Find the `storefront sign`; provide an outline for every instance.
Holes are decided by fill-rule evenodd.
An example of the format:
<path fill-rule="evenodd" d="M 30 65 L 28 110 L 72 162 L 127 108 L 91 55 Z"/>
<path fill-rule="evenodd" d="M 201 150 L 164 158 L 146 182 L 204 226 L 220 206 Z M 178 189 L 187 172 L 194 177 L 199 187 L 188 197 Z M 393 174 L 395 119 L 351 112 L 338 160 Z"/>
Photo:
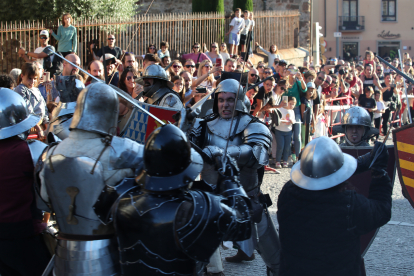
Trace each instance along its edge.
<path fill-rule="evenodd" d="M 358 40 L 361 38 L 358 36 L 342 36 L 343 41 L 344 39 L 349 40 Z"/>
<path fill-rule="evenodd" d="M 400 38 L 401 35 L 399 34 L 393 34 L 389 32 L 391 31 L 385 32 L 385 30 L 383 30 L 379 35 L 378 33 L 378 37 L 380 37 L 384 39 L 391 39 Z"/>

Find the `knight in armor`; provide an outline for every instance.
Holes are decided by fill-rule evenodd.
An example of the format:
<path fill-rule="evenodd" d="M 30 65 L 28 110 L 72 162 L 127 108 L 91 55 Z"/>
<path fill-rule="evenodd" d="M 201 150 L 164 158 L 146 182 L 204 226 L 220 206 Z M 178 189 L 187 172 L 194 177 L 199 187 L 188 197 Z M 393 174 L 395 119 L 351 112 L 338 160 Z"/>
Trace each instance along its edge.
<path fill-rule="evenodd" d="M 257 233 L 253 233 L 250 239 L 237 243 L 239 248 L 237 255 L 233 257 L 227 257 L 226 261 L 237 262 L 254 259 L 254 248 L 258 251 L 266 265 L 269 275 L 277 275 L 279 264 L 279 254 L 280 250 L 277 232 L 267 209 L 270 204 L 270 198 L 261 193 L 257 170 L 268 163 L 268 150 L 271 146 L 272 136 L 266 125 L 249 114 L 249 109 L 244 105 L 245 95 L 237 80 L 228 79 L 221 82 L 216 89 L 212 114 L 203 118 L 199 118 L 195 120 L 192 128 L 189 132 L 190 139 L 212 158 L 222 156 L 228 142 L 227 154 L 235 159 L 240 170 L 240 182 L 252 201 L 253 209 L 252 224 L 257 224 Z M 213 186 L 217 184 L 218 174 L 216 167 L 205 164 L 201 176 L 203 180 Z M 218 264 L 210 272 L 219 274 L 222 269 L 220 256 L 211 261 L 217 260 Z M 234 121 L 230 132 L 232 112 L 235 105 Z"/>
<path fill-rule="evenodd" d="M 109 217 L 111 202 L 111 196 L 106 196 L 108 190 L 115 192 L 121 189 L 126 177 L 133 177 L 136 170 L 142 167 L 143 146 L 131 140 L 113 136 L 116 132 L 119 104 L 116 92 L 109 86 L 103 83 L 95 83 L 90 85 L 79 94 L 68 138 L 56 145 L 50 145 L 39 176 L 41 181 L 41 197 L 50 209 L 54 212 L 59 232 L 54 264 L 54 275 L 113 275 L 119 272 L 119 258 L 113 225 Z"/>
<path fill-rule="evenodd" d="M 341 121 L 341 125 L 335 126 L 333 127 L 333 131 L 337 133 L 345 133 L 345 141 L 338 146 L 342 147 L 356 147 L 369 146 L 369 139 L 378 134 L 379 130 L 371 126 L 371 118 L 368 112 L 363 108 L 358 106 L 354 106 L 349 109 L 343 116 Z"/>
<path fill-rule="evenodd" d="M 54 80 L 52 83 L 52 99 L 55 103 L 58 96 L 59 98 L 59 102 L 56 108 L 53 109 L 51 117 L 51 122 L 47 133 L 53 133 L 60 140 L 67 138 L 69 134 L 69 129 L 75 109 L 77 98 L 82 89 L 86 87 L 84 85 L 76 76 L 79 70 L 78 68 L 70 64 L 65 60 L 63 63 L 63 69 L 61 73 L 54 75 Z M 80 58 L 75 54 L 71 54 L 64 57 L 74 64 L 80 66 Z M 56 141 L 49 134 L 48 138 L 48 142 Z"/>
<path fill-rule="evenodd" d="M 42 233 L 46 228 L 46 224 L 42 222 L 42 212 L 36 206 L 33 187 L 35 166 L 39 157 L 47 145 L 37 140 L 26 140 L 31 129 L 41 120 L 40 116 L 29 113 L 25 100 L 19 94 L 8 88 L 0 88 L 0 208 L 0 275 L 28 275 L 41 276 L 51 257 L 43 240 Z"/>
<path fill-rule="evenodd" d="M 180 129 L 169 124 L 156 129 L 148 138 L 145 144 L 144 163 L 146 174 L 144 188 L 136 187 L 124 194 L 113 209 L 114 222 L 119 246 L 122 275 L 178 275 L 198 276 L 222 241 L 228 240 L 233 241 L 244 240 L 251 236 L 251 229 L 249 209 L 249 200 L 243 189 L 238 183 L 238 171 L 237 164 L 229 158 L 226 163 L 225 170 L 221 172 L 218 180 L 217 195 L 196 189 L 190 189 L 203 168 L 203 159 L 190 145 L 188 138 Z"/>
<path fill-rule="evenodd" d="M 388 150 L 381 150 L 382 144 L 377 141 L 371 152 L 356 159 L 350 155 L 343 153 L 338 145 L 330 138 L 322 136 L 313 140 L 303 149 L 300 160 L 291 169 L 291 180 L 284 185 L 279 195 L 277 216 L 279 224 L 280 241 L 281 245 L 280 270 L 280 275 L 334 275 L 338 276 L 361 275 L 361 251 L 360 236 L 385 225 L 391 219 L 392 185 L 387 172 Z M 371 174 L 371 181 L 368 198 L 356 192 L 354 184 L 349 182 L 349 178 L 360 169 L 368 169 L 372 161 Z"/>
<path fill-rule="evenodd" d="M 172 89 L 173 85 L 169 80 L 168 76 L 166 72 L 161 66 L 156 64 L 152 64 L 146 68 L 142 77 L 138 78 L 136 82 L 144 87 L 143 95 L 145 99 L 145 102 L 150 104 L 155 105 L 172 108 L 179 110 L 183 109 L 183 104 L 178 94 Z"/>

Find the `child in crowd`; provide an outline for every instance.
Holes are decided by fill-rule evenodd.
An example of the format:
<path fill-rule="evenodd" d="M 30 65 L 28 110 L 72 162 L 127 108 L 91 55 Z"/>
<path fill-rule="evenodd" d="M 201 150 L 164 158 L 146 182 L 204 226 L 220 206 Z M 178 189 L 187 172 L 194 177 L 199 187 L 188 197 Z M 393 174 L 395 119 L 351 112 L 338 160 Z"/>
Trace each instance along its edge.
<path fill-rule="evenodd" d="M 365 57 L 363 65 L 365 69 L 365 65 L 368 64 L 370 64 L 374 67 L 372 68 L 376 68 L 376 64 L 374 60 L 374 55 L 372 51 L 366 51 L 365 53 Z"/>
<path fill-rule="evenodd" d="M 377 106 L 375 100 L 372 96 L 374 93 L 374 91 L 372 87 L 371 86 L 367 86 L 365 89 L 365 97 L 360 96 L 358 101 L 358 105 L 366 109 L 370 115 L 371 119 L 371 124 L 373 121 L 373 113 L 376 109 L 377 111 Z"/>
<path fill-rule="evenodd" d="M 237 55 L 237 49 L 240 42 L 240 35 L 243 30 L 245 27 L 245 20 L 240 17 L 241 13 L 241 9 L 238 7 L 235 11 L 235 16 L 232 20 L 230 24 L 230 28 L 229 32 L 226 33 L 226 36 L 230 34 L 229 39 L 230 52 L 230 56 Z"/>
<path fill-rule="evenodd" d="M 320 103 L 319 107 L 318 114 L 315 120 L 316 122 L 315 127 L 314 138 L 316 138 L 322 136 L 328 136 L 326 121 L 325 116 L 325 110 L 326 102 L 325 95 L 322 95 L 320 99 Z"/>
<path fill-rule="evenodd" d="M 290 154 L 290 145 L 292 137 L 292 125 L 296 123 L 295 118 L 295 114 L 293 110 L 296 104 L 296 98 L 292 96 L 288 96 L 288 103 L 287 107 L 278 108 L 282 115 L 281 119 L 281 123 L 275 127 L 275 134 L 277 146 L 276 157 L 276 168 L 287 168 L 288 166 L 287 160 Z M 280 164 L 283 155 L 283 165 Z"/>
<path fill-rule="evenodd" d="M 381 124 L 382 114 L 385 113 L 385 104 L 384 104 L 381 91 L 377 91 L 375 94 L 375 98 L 377 110 L 374 111 L 374 117 L 373 115 L 374 120 L 374 124 L 375 128 L 380 129 Z M 379 135 L 376 135 L 376 139 L 378 139 Z"/>
<path fill-rule="evenodd" d="M 21 79 L 21 83 L 13 90 L 23 97 L 28 107 L 28 111 L 32 114 L 39 116 L 40 120 L 38 124 L 33 128 L 31 132 L 39 134 L 39 138 L 43 138 L 43 130 L 47 128 L 47 124 L 49 123 L 48 113 L 45 101 L 41 93 L 37 87 L 36 87 L 39 76 L 39 70 L 35 63 L 25 63 L 22 68 Z"/>
<path fill-rule="evenodd" d="M 160 59 L 161 59 L 165 56 L 170 56 L 169 49 L 168 51 L 169 45 L 169 43 L 165 41 L 162 41 L 160 45 L 161 50 L 160 48 L 157 53 L 157 54 Z"/>
<path fill-rule="evenodd" d="M 246 95 L 250 101 L 250 105 L 252 105 L 254 100 L 254 98 L 258 92 L 260 87 L 256 86 L 255 87 L 251 89 L 246 92 Z M 255 85 L 253 84 L 248 84 L 249 87 Z"/>
<path fill-rule="evenodd" d="M 313 127 L 315 122 L 314 118 L 313 107 L 313 100 L 315 100 L 317 96 L 317 92 L 315 91 L 316 87 L 314 83 L 315 82 L 308 82 L 307 85 L 307 90 L 308 91 L 300 93 L 302 94 L 300 100 L 301 101 L 300 110 L 303 124 L 302 124 L 301 128 L 301 133 L 302 149 L 305 146 L 306 130 L 307 123 L 311 124 Z M 310 120 L 308 123 L 305 118 L 304 113 L 306 109 L 310 109 Z M 309 136 L 311 133 L 310 131 Z"/>
<path fill-rule="evenodd" d="M 250 12 L 247 10 L 245 10 L 244 13 L 244 19 L 245 27 L 241 33 L 240 39 L 241 47 L 241 52 L 246 52 L 246 46 L 249 42 L 250 44 L 250 39 L 248 36 L 251 26 L 251 21 L 249 18 Z"/>

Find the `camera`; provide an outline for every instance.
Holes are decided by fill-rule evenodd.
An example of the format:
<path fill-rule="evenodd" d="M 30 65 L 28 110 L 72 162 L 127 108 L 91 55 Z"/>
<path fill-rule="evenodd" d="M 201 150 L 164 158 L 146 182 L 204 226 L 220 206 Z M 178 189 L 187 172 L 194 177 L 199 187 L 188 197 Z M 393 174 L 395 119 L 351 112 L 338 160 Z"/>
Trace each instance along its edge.
<path fill-rule="evenodd" d="M 340 69 L 339 72 L 340 75 L 344 75 L 348 73 L 348 70 L 346 69 Z"/>

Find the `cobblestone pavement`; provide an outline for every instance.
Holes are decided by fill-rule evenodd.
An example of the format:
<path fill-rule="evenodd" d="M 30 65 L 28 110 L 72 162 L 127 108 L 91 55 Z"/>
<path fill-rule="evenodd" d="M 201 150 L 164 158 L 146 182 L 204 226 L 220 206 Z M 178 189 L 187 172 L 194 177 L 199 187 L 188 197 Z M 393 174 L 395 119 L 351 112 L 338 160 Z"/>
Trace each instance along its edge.
<path fill-rule="evenodd" d="M 408 201 L 403 197 L 398 175 L 396 175 L 392 198 L 393 198 L 392 215 L 391 221 L 380 229 L 374 241 L 365 256 L 365 262 L 367 274 L 369 276 L 400 275 L 409 276 L 414 276 L 414 210 Z M 238 264 L 227 263 L 223 257 L 234 255 L 237 251 L 233 249 L 221 250 L 226 276 L 238 276 L 243 275 L 265 276 L 266 272 L 265 265 L 260 257 L 256 252 L 256 259 L 251 262 L 245 262 Z M 272 196 L 273 205 L 270 210 L 275 223 L 276 221 L 276 207 L 277 197 L 284 184 L 289 180 L 290 168 L 288 169 L 280 169 L 281 174 L 276 174 L 272 172 L 266 172 L 262 189 L 264 193 L 268 193 Z"/>

